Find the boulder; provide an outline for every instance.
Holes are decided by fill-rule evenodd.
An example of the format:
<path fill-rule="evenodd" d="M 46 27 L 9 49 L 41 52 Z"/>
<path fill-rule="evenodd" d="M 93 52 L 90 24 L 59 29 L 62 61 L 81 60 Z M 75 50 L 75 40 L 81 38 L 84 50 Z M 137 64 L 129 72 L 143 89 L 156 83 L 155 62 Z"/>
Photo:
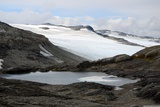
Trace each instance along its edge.
<path fill-rule="evenodd" d="M 114 61 L 115 63 L 125 61 L 131 60 L 131 57 L 130 56 L 125 54 L 120 54 L 122 55 L 118 55 L 114 57 Z"/>
<path fill-rule="evenodd" d="M 78 70 L 79 69 L 84 69 L 90 67 L 91 67 L 91 63 L 88 61 L 84 61 L 80 63 L 77 65 Z"/>
<path fill-rule="evenodd" d="M 160 56 L 160 45 L 155 46 L 149 47 L 148 47 L 132 55 L 133 58 L 140 58 L 144 59 L 153 60 L 158 57 Z"/>

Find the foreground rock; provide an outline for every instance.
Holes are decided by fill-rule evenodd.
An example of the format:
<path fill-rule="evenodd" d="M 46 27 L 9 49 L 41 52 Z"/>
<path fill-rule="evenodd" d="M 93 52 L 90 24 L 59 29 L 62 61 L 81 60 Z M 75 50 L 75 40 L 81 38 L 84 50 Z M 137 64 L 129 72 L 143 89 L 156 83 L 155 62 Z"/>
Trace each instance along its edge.
<path fill-rule="evenodd" d="M 33 107 L 48 107 L 52 106 L 65 107 L 76 107 L 74 106 L 81 107 L 97 107 L 97 106 L 101 107 L 105 107 L 105 100 L 115 100 L 116 98 L 112 92 L 111 91 L 114 87 L 106 86 L 94 83 L 77 83 L 65 86 L 54 86 L 50 85 L 23 81 L 0 79 L 0 106 L 3 107 L 11 107 L 9 106 L 16 107 L 20 107 L 24 106 Z"/>
<path fill-rule="evenodd" d="M 10 71 L 12 70 L 17 71 L 14 69 L 20 69 L 26 71 L 29 69 L 35 70 L 33 69 L 38 68 L 44 68 L 49 67 L 54 65 L 65 64 L 65 63 L 70 64 L 68 63 L 76 64 L 84 60 L 84 59 L 66 51 L 50 43 L 48 39 L 42 35 L 36 34 L 29 31 L 27 31 L 12 27 L 7 24 L 0 22 L 0 59 L 3 60 L 2 69 L 3 67 L 4 71 Z"/>
<path fill-rule="evenodd" d="M 139 98 L 134 95 L 135 91 L 132 91 L 133 86 L 131 85 L 125 86 L 123 90 L 116 91 L 115 92 L 114 87 L 110 86 L 102 85 L 101 84 L 84 82 L 80 83 L 75 83 L 67 85 L 51 85 L 32 82 L 23 81 L 17 80 L 9 80 L 0 78 L 0 106 L 3 107 L 76 107 L 109 107 L 129 107 L 134 104 L 138 105 L 140 107 L 144 105 L 153 104 L 154 104 L 152 101 L 148 100 L 144 100 Z"/>
<path fill-rule="evenodd" d="M 79 70 L 98 71 L 106 72 L 108 74 L 116 75 L 118 76 L 132 78 L 132 79 L 136 78 L 140 78 L 142 80 L 138 82 L 137 85 L 139 87 L 139 91 L 137 94 L 137 96 L 144 98 L 151 99 L 158 103 L 160 103 L 160 61 L 160 46 L 154 46 L 152 47 L 146 48 L 138 52 L 131 56 L 125 55 L 120 55 L 110 58 L 108 58 L 92 62 L 83 62 L 76 66 Z"/>

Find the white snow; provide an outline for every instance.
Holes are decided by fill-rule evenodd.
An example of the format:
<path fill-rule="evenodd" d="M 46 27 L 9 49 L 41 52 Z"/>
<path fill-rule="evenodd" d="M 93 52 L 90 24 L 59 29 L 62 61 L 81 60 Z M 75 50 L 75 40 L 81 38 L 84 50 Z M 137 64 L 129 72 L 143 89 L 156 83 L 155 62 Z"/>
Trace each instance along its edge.
<path fill-rule="evenodd" d="M 75 31 L 69 28 L 57 26 L 39 25 L 32 25 L 16 24 L 11 25 L 25 30 L 29 30 L 36 33 L 41 34 L 47 37 L 53 44 L 61 47 L 66 50 L 85 58 L 91 60 L 96 60 L 108 57 L 111 57 L 120 54 L 126 54 L 131 55 L 140 50 L 144 47 L 126 45 L 118 43 L 117 41 L 111 40 L 100 36 L 86 29 L 82 29 L 78 31 Z M 151 44 L 150 42 L 143 40 L 145 41 L 143 41 L 139 39 L 138 40 L 130 39 L 131 40 L 130 42 L 134 41 L 135 42 L 142 45 L 149 46 L 157 44 L 155 43 Z M 50 28 L 48 30 L 44 30 L 39 27 L 46 27 Z M 50 54 L 42 49 L 43 51 L 44 52 L 43 55 L 47 55 L 45 54 L 46 52 L 49 56 Z"/>
<path fill-rule="evenodd" d="M 1 59 L 0 60 L 0 69 L 2 69 L 2 67 L 3 63 L 1 63 L 5 60 Z"/>
<path fill-rule="evenodd" d="M 118 76 L 110 75 L 108 76 L 106 77 L 108 78 L 116 78 Z"/>
<path fill-rule="evenodd" d="M 45 49 L 42 45 L 39 45 L 39 46 L 42 51 L 40 51 L 41 54 L 46 57 L 50 57 L 54 55 L 52 54 Z"/>
<path fill-rule="evenodd" d="M 39 46 L 42 51 L 40 51 L 40 55 L 41 54 L 46 57 L 53 57 L 54 60 L 59 63 L 61 63 L 65 62 L 55 57 L 52 56 L 55 56 L 48 51 L 41 45 L 39 45 Z"/>
<path fill-rule="evenodd" d="M 117 87 L 116 86 L 114 90 L 123 90 L 123 88 L 122 88 L 118 86 Z"/>
<path fill-rule="evenodd" d="M 119 81 L 121 80 L 111 79 L 107 78 L 109 79 L 105 78 L 107 76 L 92 76 L 90 77 L 84 77 L 79 79 L 79 81 L 83 81 L 92 82 L 114 82 Z"/>

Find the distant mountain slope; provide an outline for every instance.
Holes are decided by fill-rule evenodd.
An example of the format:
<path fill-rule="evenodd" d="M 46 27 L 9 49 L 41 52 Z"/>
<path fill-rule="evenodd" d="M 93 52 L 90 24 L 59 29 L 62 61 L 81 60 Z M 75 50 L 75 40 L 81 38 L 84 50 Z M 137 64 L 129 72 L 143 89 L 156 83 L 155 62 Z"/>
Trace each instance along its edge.
<path fill-rule="evenodd" d="M 132 38 L 133 40 L 136 39 L 146 40 L 150 42 L 160 43 L 160 38 L 156 38 L 147 36 L 139 36 L 135 35 L 122 32 L 118 31 L 104 30 L 96 30 L 96 32 L 104 36 L 105 37 L 111 36 L 112 37 L 117 37 L 122 38 L 126 40 L 131 41 Z M 135 42 L 137 41 L 132 41 Z"/>
<path fill-rule="evenodd" d="M 9 25 L 2 22 L 0 22 L 0 59 L 2 64 L 0 66 L 5 69 L 5 68 L 16 67 L 22 66 L 35 67 L 41 68 L 51 66 L 56 64 L 69 63 L 77 63 L 83 61 L 84 59 L 75 55 L 60 48 L 52 44 L 47 38 L 42 35 L 37 34 L 30 32 L 32 31 L 27 31 L 12 27 Z"/>
<path fill-rule="evenodd" d="M 142 39 L 138 39 L 137 42 L 136 42 L 132 40 L 128 40 L 128 44 L 123 42 L 119 42 L 120 39 L 117 40 L 109 38 L 105 38 L 98 34 L 89 26 L 58 26 L 49 24 L 37 25 L 31 25 L 17 24 L 13 24 L 12 26 L 31 31 L 36 33 L 45 35 L 52 43 L 63 48 L 64 49 L 82 57 L 86 58 L 90 60 L 96 60 L 108 57 L 111 57 L 120 54 L 126 54 L 131 55 L 136 52 L 144 48 L 144 47 L 141 46 L 150 46 L 157 45 L 157 43 L 149 41 L 144 40 Z M 131 44 L 134 43 L 135 45 Z M 145 43 L 147 44 L 142 44 Z"/>

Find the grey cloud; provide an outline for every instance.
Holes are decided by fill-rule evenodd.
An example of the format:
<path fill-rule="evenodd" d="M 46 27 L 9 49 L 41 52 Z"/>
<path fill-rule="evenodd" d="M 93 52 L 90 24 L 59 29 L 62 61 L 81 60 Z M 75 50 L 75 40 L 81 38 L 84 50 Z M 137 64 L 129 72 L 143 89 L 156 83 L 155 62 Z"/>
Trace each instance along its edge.
<path fill-rule="evenodd" d="M 88 16 L 82 17 L 73 17 L 75 18 L 68 17 L 64 17 L 54 16 L 50 13 L 40 13 L 42 14 L 29 10 L 24 11 L 19 13 L 15 12 L 4 12 L 0 11 L 0 20 L 9 23 L 16 23 L 35 24 L 39 24 L 43 23 L 48 22 L 59 25 L 86 25 L 90 24 L 96 29 L 107 29 L 117 31 L 121 31 L 129 33 L 134 34 L 141 36 L 149 36 L 160 37 L 160 19 L 155 17 L 153 17 L 149 19 L 138 19 L 131 17 L 125 18 L 127 19 L 117 18 L 112 18 L 108 19 L 104 18 L 96 19 L 93 18 Z"/>
<path fill-rule="evenodd" d="M 100 19 L 96 20 L 94 24 L 93 25 L 95 28 L 100 29 L 107 29 L 116 31 L 120 31 L 133 34 L 140 36 L 149 36 L 160 37 L 160 19 L 155 17 L 149 18 L 151 19 L 147 19 L 141 20 L 143 19 L 137 19 L 130 17 L 129 17 L 125 19 L 120 18 L 114 19 Z"/>
<path fill-rule="evenodd" d="M 0 11 L 0 20 L 3 21 L 10 23 L 36 23 L 51 22 L 55 24 L 72 25 L 86 24 L 90 24 L 93 23 L 92 25 L 96 28 L 103 28 L 113 30 L 117 30 L 126 32 L 143 36 L 147 36 L 145 35 L 160 37 L 160 16 L 159 12 L 160 8 L 160 0 L 0 0 L 0 3 L 8 4 L 22 8 L 25 11 L 17 12 L 8 12 Z M 70 10 L 76 12 L 80 12 L 84 13 L 87 11 L 92 11 L 92 12 L 96 11 L 95 14 L 96 17 L 97 12 L 107 12 L 103 14 L 108 14 L 107 11 L 117 12 L 128 17 L 129 18 L 114 17 L 114 16 L 109 19 L 104 17 L 99 19 L 94 18 L 84 15 L 71 18 L 72 17 L 61 17 L 55 16 L 53 15 L 55 14 L 50 12 L 57 9 L 66 10 Z M 42 13 L 37 10 L 44 10 L 43 13 Z M 29 10 L 25 10 L 26 9 L 31 9 Z"/>
<path fill-rule="evenodd" d="M 145 14 L 150 15 L 157 15 L 160 9 L 160 0 L 11 0 L 0 0 L 1 3 L 13 4 L 15 5 L 22 6 L 22 7 L 31 9 L 32 8 L 38 8 L 47 9 L 45 8 L 54 9 L 66 9 L 75 10 L 84 11 L 84 12 L 88 10 L 93 10 L 91 11 L 98 10 L 110 10 L 115 11 L 124 12 L 128 14 L 136 14 L 141 15 Z"/>
<path fill-rule="evenodd" d="M 82 17 L 73 17 L 75 18 L 68 17 L 64 17 L 54 16 L 50 13 L 49 12 L 43 13 L 33 12 L 35 11 L 29 10 L 24 10 L 26 11 L 18 12 L 8 12 L 0 11 L 0 21 L 2 21 L 7 23 L 22 24 L 20 23 L 31 24 L 39 24 L 48 22 L 59 25 L 85 25 L 86 23 L 94 21 L 94 18 L 88 16 Z"/>
<path fill-rule="evenodd" d="M 52 18 L 52 14 L 50 13 L 41 13 L 41 14 L 30 10 L 26 10 L 22 12 L 6 12 L 0 11 L 0 17 L 1 15 L 0 20 L 1 21 L 3 21 L 9 23 L 15 23 L 19 24 L 17 23 L 33 24 L 42 23 L 51 18 Z"/>
<path fill-rule="evenodd" d="M 48 22 L 53 23 L 59 25 L 64 25 L 69 26 L 73 25 L 71 26 L 78 25 L 89 25 L 87 24 L 91 22 L 92 23 L 95 19 L 91 17 L 87 16 L 83 17 L 75 17 L 73 18 L 69 17 L 65 17 L 53 16 L 51 19 L 47 20 Z"/>

